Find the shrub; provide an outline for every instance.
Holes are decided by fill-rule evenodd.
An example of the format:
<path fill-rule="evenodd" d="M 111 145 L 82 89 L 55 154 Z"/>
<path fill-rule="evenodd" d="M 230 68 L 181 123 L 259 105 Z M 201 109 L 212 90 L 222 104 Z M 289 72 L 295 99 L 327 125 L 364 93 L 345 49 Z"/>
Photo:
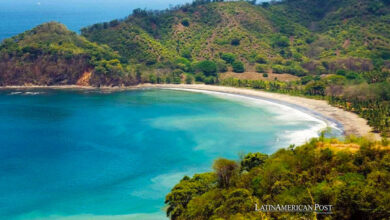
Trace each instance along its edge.
<path fill-rule="evenodd" d="M 280 64 L 280 65 L 284 64 L 285 60 L 284 59 L 280 57 L 277 57 L 275 58 L 271 61 L 275 64 Z"/>
<path fill-rule="evenodd" d="M 326 84 L 333 85 L 342 85 L 346 82 L 346 78 L 345 76 L 337 75 L 331 75 L 327 77 L 326 76 L 325 81 L 328 83 Z"/>
<path fill-rule="evenodd" d="M 267 78 L 268 77 L 268 73 L 263 73 L 263 77 Z"/>
<path fill-rule="evenodd" d="M 268 66 L 263 64 L 257 64 L 255 68 L 256 70 L 256 72 L 261 73 L 267 72 L 268 70 Z"/>
<path fill-rule="evenodd" d="M 347 72 L 346 70 L 342 69 L 338 70 L 337 70 L 336 74 L 338 75 L 345 76 Z"/>
<path fill-rule="evenodd" d="M 220 61 L 216 61 L 217 69 L 218 72 L 221 73 L 226 72 L 228 70 L 226 62 L 223 60 L 218 60 Z"/>
<path fill-rule="evenodd" d="M 199 62 L 196 65 L 196 69 L 199 71 L 203 73 L 207 76 L 216 76 L 217 71 L 217 67 L 215 63 L 215 62 L 207 60 Z"/>
<path fill-rule="evenodd" d="M 287 72 L 285 70 L 285 66 L 280 65 L 276 64 L 277 65 L 273 65 L 272 68 L 273 73 L 280 73 L 278 74 L 283 73 Z"/>
<path fill-rule="evenodd" d="M 195 80 L 198 82 L 203 82 L 205 77 L 206 76 L 202 73 L 199 73 L 195 74 Z"/>
<path fill-rule="evenodd" d="M 217 81 L 216 77 L 212 76 L 209 76 L 205 78 L 204 79 L 205 84 L 215 84 Z"/>
<path fill-rule="evenodd" d="M 241 162 L 241 170 L 243 170 L 250 171 L 252 168 L 262 166 L 268 158 L 268 155 L 260 153 L 249 153 L 249 154 L 245 156 Z"/>
<path fill-rule="evenodd" d="M 310 95 L 321 95 L 321 96 L 325 95 L 325 86 L 323 82 L 322 82 L 316 81 L 318 82 L 312 82 L 308 83 L 305 87 L 305 94 Z"/>
<path fill-rule="evenodd" d="M 149 77 L 149 82 L 153 84 L 157 83 L 157 79 L 155 74 L 150 74 Z"/>
<path fill-rule="evenodd" d="M 302 86 L 303 85 L 305 85 L 314 79 L 313 78 L 312 76 L 305 76 L 301 78 L 300 78 Z"/>
<path fill-rule="evenodd" d="M 143 59 L 145 60 L 143 60 L 145 64 L 149 66 L 153 65 L 157 63 L 157 60 L 155 56 L 153 55 L 148 55 Z"/>
<path fill-rule="evenodd" d="M 258 54 L 255 59 L 256 59 L 256 62 L 260 64 L 266 64 L 267 62 L 267 57 L 265 55 L 259 54 Z"/>
<path fill-rule="evenodd" d="M 358 73 L 352 72 L 347 72 L 349 73 L 345 73 L 347 74 L 345 75 L 347 79 L 351 80 L 355 80 L 361 78 L 361 77 Z"/>
<path fill-rule="evenodd" d="M 278 37 L 274 37 L 273 40 L 273 46 L 282 47 L 288 47 L 290 43 L 290 42 L 288 38 L 289 37 L 283 36 L 276 36 Z"/>
<path fill-rule="evenodd" d="M 182 73 L 183 75 L 183 71 L 179 69 L 176 69 L 172 71 L 172 75 L 175 76 L 181 76 Z"/>
<path fill-rule="evenodd" d="M 181 78 L 179 77 L 173 77 L 172 79 L 172 83 L 175 84 L 181 84 Z"/>
<path fill-rule="evenodd" d="M 193 76 L 188 74 L 187 76 L 186 74 L 186 79 L 185 80 L 186 84 L 192 84 L 194 80 L 194 77 Z"/>
<path fill-rule="evenodd" d="M 224 53 L 221 55 L 221 59 L 222 59 L 228 63 L 232 64 L 235 60 L 236 58 L 236 56 L 234 54 L 230 53 Z"/>
<path fill-rule="evenodd" d="M 291 65 L 293 66 L 289 66 L 285 68 L 285 71 L 288 73 L 298 76 L 305 76 L 307 73 L 308 72 L 299 65 Z"/>
<path fill-rule="evenodd" d="M 328 72 L 324 66 L 323 65 L 319 65 L 315 67 L 315 73 L 319 75 L 324 74 Z"/>
<path fill-rule="evenodd" d="M 302 59 L 303 55 L 301 53 L 295 52 L 292 54 L 292 58 L 293 57 L 295 61 L 300 61 L 298 62 L 302 61 Z"/>
<path fill-rule="evenodd" d="M 381 49 L 380 52 L 380 57 L 385 60 L 390 60 L 390 49 Z"/>
<path fill-rule="evenodd" d="M 186 48 L 188 49 L 183 49 L 181 53 L 181 56 L 188 59 L 191 59 L 192 57 L 191 53 L 192 53 L 191 49 Z"/>
<path fill-rule="evenodd" d="M 245 72 L 245 68 L 243 63 L 240 61 L 235 61 L 234 63 L 233 61 L 232 68 L 233 66 L 233 71 L 237 73 L 241 73 Z"/>
<path fill-rule="evenodd" d="M 158 84 L 162 84 L 164 81 L 162 77 L 158 76 L 157 75 L 156 83 Z"/>
<path fill-rule="evenodd" d="M 189 21 L 190 20 L 186 18 L 182 20 L 181 24 L 186 27 L 188 27 L 190 25 Z"/>
<path fill-rule="evenodd" d="M 236 38 L 235 38 L 231 40 L 231 45 L 236 46 L 240 45 L 240 39 Z"/>
<path fill-rule="evenodd" d="M 172 83 L 176 84 L 180 84 L 181 82 L 181 77 L 183 73 L 183 71 L 179 69 L 177 69 L 173 71 L 172 74 Z"/>
<path fill-rule="evenodd" d="M 187 72 L 189 72 L 191 69 L 191 63 L 188 59 L 184 58 L 180 58 L 176 59 L 175 63 L 175 67 Z"/>
<path fill-rule="evenodd" d="M 234 161 L 221 158 L 221 159 L 216 160 L 213 165 L 213 168 L 215 172 L 218 179 L 218 183 L 221 188 L 227 188 L 231 185 L 233 177 L 238 174 L 238 168 L 239 168 L 238 164 Z"/>

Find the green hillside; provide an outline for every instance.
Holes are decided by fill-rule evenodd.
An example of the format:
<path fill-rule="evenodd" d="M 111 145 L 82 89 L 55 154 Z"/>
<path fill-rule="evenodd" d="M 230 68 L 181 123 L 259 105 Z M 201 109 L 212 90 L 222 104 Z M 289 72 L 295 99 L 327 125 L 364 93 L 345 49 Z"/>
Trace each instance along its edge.
<path fill-rule="evenodd" d="M 70 31 L 62 24 L 52 22 L 40 25 L 33 29 L 6 40 L 0 46 L 0 85 L 22 85 L 26 84 L 41 85 L 63 85 L 76 84 L 85 72 L 94 72 L 90 79 L 91 84 L 95 85 L 117 83 L 112 81 L 126 80 L 122 66 L 118 60 L 119 56 L 107 46 L 93 43 L 80 36 L 75 33 Z"/>
<path fill-rule="evenodd" d="M 267 63 L 266 70 L 271 69 L 275 72 L 285 72 L 298 75 L 313 74 L 334 73 L 340 69 L 359 71 L 367 71 L 387 65 L 390 53 L 389 34 L 389 6 L 387 1 L 350 0 L 336 1 L 296 0 L 273 4 L 253 5 L 245 1 L 233 2 L 214 2 L 200 1 L 170 10 L 154 12 L 139 10 L 135 10 L 133 15 L 121 21 L 116 20 L 108 23 L 99 24 L 83 29 L 82 34 L 90 40 L 107 44 L 123 56 L 123 62 L 128 62 L 136 64 L 141 63 L 152 65 L 156 63 L 175 63 L 175 59 L 182 57 L 194 62 L 206 59 L 221 63 L 222 53 L 233 53 L 237 60 L 244 62 L 248 70 L 255 70 L 256 57 L 263 57 L 262 62 Z"/>
<path fill-rule="evenodd" d="M 335 1 L 302 0 L 298 1 L 286 1 L 288 3 L 278 4 L 271 8 L 276 13 L 282 13 L 288 16 L 292 20 L 305 26 L 318 35 L 326 38 L 329 44 L 328 51 L 320 53 L 318 58 L 349 57 L 358 57 L 371 59 L 381 59 L 388 60 L 390 55 L 389 28 L 389 11 L 390 13 L 389 1 L 373 0 L 351 0 Z M 312 43 L 315 45 L 319 43 L 318 39 Z"/>
<path fill-rule="evenodd" d="M 288 22 L 287 18 L 282 16 L 274 17 L 270 10 L 244 2 L 216 2 L 214 3 L 193 3 L 171 10 L 160 12 L 150 12 L 136 9 L 132 15 L 122 21 L 113 21 L 109 23 L 98 24 L 82 30 L 82 35 L 92 41 L 107 44 L 123 56 L 123 62 L 138 64 L 152 65 L 156 63 L 164 63 L 174 67 L 178 59 L 194 64 L 198 61 L 207 60 L 212 60 L 223 65 L 229 64 L 229 60 L 223 60 L 223 54 L 234 54 L 235 60 L 244 62 L 248 68 L 254 70 L 254 66 L 259 57 L 264 58 L 264 62 L 276 63 L 287 62 L 289 66 L 293 67 L 295 63 L 303 60 L 304 56 L 296 51 L 301 49 L 301 42 L 305 42 L 310 35 L 308 29 L 294 22 L 295 45 L 291 45 L 288 37 L 280 33 L 278 25 L 274 20 L 280 19 L 277 22 Z M 141 54 L 134 51 L 142 51 Z M 292 53 L 287 55 L 283 53 Z"/>
<path fill-rule="evenodd" d="M 5 41 L 1 44 L 3 72 L 14 72 L 1 74 L 1 84 L 29 83 L 50 84 L 72 84 L 79 75 L 73 70 L 66 71 L 60 70 L 58 74 L 64 73 L 69 80 L 53 80 L 51 76 L 44 80 L 35 80 L 28 64 L 39 61 L 19 62 L 19 68 L 14 70 L 7 64 L 21 58 L 10 54 L 32 54 L 29 48 L 41 50 L 45 56 L 54 51 L 61 56 L 72 56 L 76 60 L 85 62 L 82 67 L 69 67 L 70 62 L 64 62 L 64 68 L 78 68 L 81 72 L 95 69 L 94 73 L 106 73 L 105 77 L 113 77 L 117 80 L 104 79 L 93 84 L 128 85 L 141 82 L 156 81 L 175 81 L 175 77 L 183 73 L 202 73 L 206 76 L 197 75 L 198 80 L 214 83 L 218 80 L 210 77 L 228 71 L 240 73 L 246 71 L 266 73 L 287 73 L 298 76 L 318 76 L 322 74 L 333 74 L 342 71 L 367 72 L 375 70 L 390 70 L 390 9 L 389 2 L 385 0 L 353 0 L 331 1 L 309 0 L 292 0 L 258 5 L 245 1 L 230 2 L 199 0 L 192 3 L 162 11 L 147 11 L 138 9 L 125 19 L 92 25 L 82 30 L 82 37 L 67 30 L 61 25 L 52 23 L 43 25 Z M 204 60 L 213 62 L 210 70 L 204 71 Z M 99 61 L 120 60 L 107 63 Z M 176 75 L 167 76 L 176 70 Z M 36 63 L 39 68 L 41 63 Z"/>

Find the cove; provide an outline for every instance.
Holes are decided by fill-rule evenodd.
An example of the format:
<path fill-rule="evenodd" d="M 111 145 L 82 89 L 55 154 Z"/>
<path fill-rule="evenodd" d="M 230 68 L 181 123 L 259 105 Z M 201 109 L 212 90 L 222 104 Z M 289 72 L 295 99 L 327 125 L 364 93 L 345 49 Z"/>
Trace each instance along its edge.
<path fill-rule="evenodd" d="M 265 101 L 230 95 L 171 90 L 154 89 L 110 92 L 98 90 L 0 90 L 0 216 L 9 219 L 108 219 L 164 219 L 164 197 L 174 185 L 185 175 L 209 171 L 214 159 L 221 157 L 238 160 L 240 155 L 250 152 L 272 153 L 282 147 L 301 142 L 317 135 L 320 129 L 326 126 L 324 121 L 302 112 Z M 340 131 L 333 134 L 341 135 Z"/>

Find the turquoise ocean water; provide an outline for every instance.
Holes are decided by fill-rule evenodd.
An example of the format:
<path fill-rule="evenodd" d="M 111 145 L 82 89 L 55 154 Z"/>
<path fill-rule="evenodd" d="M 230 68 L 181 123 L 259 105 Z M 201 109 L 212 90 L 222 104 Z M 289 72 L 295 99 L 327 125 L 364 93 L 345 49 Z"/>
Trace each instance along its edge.
<path fill-rule="evenodd" d="M 290 108 L 248 98 L 168 90 L 146 90 L 117 92 L 44 90 L 22 91 L 0 90 L 0 219 L 94 219 L 156 219 L 164 217 L 164 196 L 183 176 L 210 170 L 212 162 L 215 158 L 224 157 L 237 160 L 242 153 L 253 152 L 271 153 L 292 143 L 299 143 L 311 136 L 316 136 L 319 129 L 325 126 L 323 121 Z"/>

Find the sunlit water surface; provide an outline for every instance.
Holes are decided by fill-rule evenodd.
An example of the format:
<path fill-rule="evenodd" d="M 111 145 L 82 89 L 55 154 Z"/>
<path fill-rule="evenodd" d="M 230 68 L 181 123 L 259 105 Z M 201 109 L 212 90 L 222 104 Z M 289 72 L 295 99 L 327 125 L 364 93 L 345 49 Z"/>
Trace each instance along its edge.
<path fill-rule="evenodd" d="M 264 101 L 228 95 L 208 94 L 169 90 L 143 90 L 106 93 L 101 91 L 64 91 L 60 90 L 0 91 L 0 215 L 6 219 L 58 219 L 66 217 L 72 219 L 107 219 L 108 217 L 122 219 L 155 219 L 164 217 L 164 197 L 169 191 L 183 176 L 205 171 L 209 171 L 213 160 L 219 157 L 224 157 L 237 160 L 240 154 L 251 152 L 271 153 L 292 143 L 299 143 L 317 134 L 320 129 L 326 126 L 324 122 L 304 113 L 285 107 Z"/>

